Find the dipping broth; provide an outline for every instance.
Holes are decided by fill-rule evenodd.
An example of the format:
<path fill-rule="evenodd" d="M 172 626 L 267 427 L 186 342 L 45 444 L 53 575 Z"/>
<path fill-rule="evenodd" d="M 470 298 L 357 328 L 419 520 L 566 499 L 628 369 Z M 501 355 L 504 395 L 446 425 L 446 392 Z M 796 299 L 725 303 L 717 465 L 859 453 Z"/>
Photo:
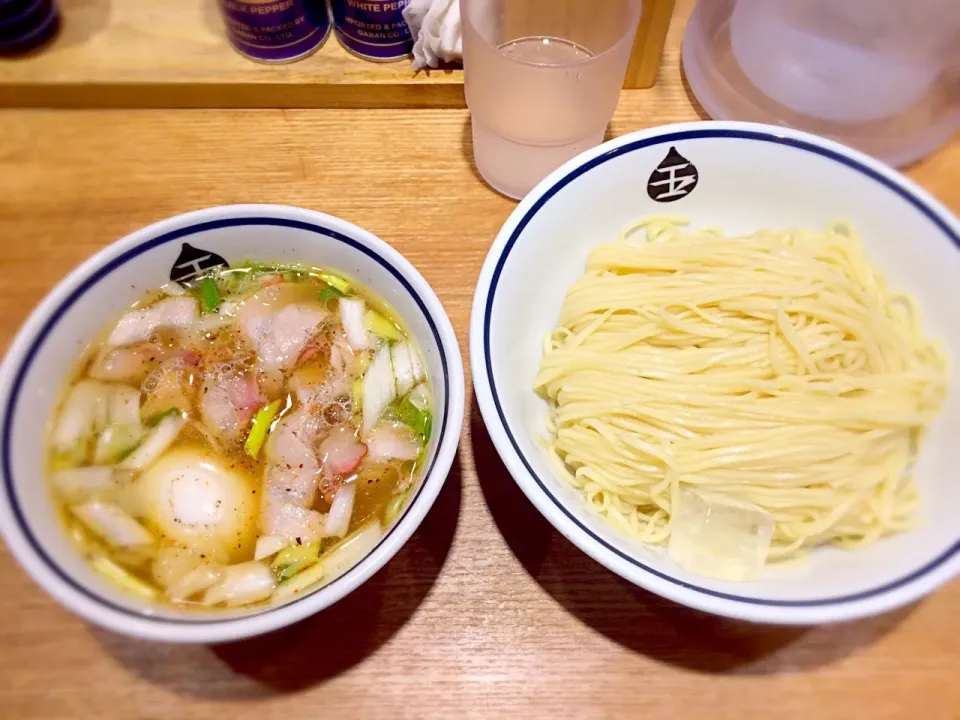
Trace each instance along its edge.
<path fill-rule="evenodd" d="M 92 568 L 126 591 L 154 601 L 198 609 L 280 602 L 325 584 L 349 569 L 370 551 L 399 512 L 418 476 L 431 431 L 431 396 L 420 351 L 392 309 L 356 283 L 323 269 L 251 263 L 220 269 L 148 293 L 86 349 L 71 376 L 49 430 L 49 481 L 70 538 Z"/>

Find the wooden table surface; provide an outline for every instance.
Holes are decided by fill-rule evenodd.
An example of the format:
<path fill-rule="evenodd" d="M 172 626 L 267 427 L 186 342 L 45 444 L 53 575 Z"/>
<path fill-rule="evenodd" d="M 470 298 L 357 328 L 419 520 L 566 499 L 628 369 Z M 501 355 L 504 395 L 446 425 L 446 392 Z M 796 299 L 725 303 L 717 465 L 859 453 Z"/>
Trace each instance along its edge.
<path fill-rule="evenodd" d="M 791 718 L 947 719 L 960 717 L 960 581 L 902 612 L 841 626 L 800 629 L 757 627 L 696 614 L 631 586 L 586 557 L 550 527 L 520 493 L 499 461 L 471 398 L 458 460 L 436 504 L 420 529 L 389 565 L 358 591 L 324 613 L 271 636 L 218 647 L 157 645 L 131 640 L 92 627 L 64 611 L 30 581 L 3 548 L 0 552 L 0 718 L 194 719 L 417 718 Z M 466 350 L 473 285 L 490 242 L 515 205 L 486 188 L 472 169 L 469 116 L 462 110 L 47 111 L 0 111 L 0 341 L 6 344 L 32 307 L 64 273 L 103 245 L 151 221 L 204 206 L 241 202 L 291 203 L 330 212 L 371 230 L 405 253 L 436 289 Z M 697 118 L 680 78 L 678 26 L 672 31 L 661 81 L 654 90 L 625 93 L 611 128 L 612 136 L 651 125 Z M 955 142 L 908 172 L 955 211 L 960 211 L 960 142 Z"/>

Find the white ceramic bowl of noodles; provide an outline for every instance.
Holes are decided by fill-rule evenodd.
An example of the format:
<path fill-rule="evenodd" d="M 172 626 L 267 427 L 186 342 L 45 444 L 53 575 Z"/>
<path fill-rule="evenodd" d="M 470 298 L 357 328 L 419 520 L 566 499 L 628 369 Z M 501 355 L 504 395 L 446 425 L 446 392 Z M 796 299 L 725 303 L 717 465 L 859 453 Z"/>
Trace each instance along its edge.
<path fill-rule="evenodd" d="M 759 622 L 806 624 L 845 620 L 883 612 L 917 600 L 960 572 L 960 484 L 955 480 L 960 461 L 960 390 L 954 382 L 942 412 L 925 441 L 915 472 L 923 499 L 921 528 L 886 538 L 859 553 L 819 547 L 801 567 L 768 571 L 751 582 L 724 582 L 684 572 L 663 550 L 628 540 L 587 509 L 585 501 L 558 477 L 539 440 L 544 437 L 547 406 L 532 389 L 546 334 L 555 327 L 565 290 L 584 272 L 587 253 L 598 244 L 615 240 L 622 230 L 644 216 L 667 213 L 689 216 L 692 228 L 715 225 L 731 237 L 764 228 L 823 227 L 840 217 L 854 222 L 873 265 L 885 273 L 892 287 L 914 294 L 920 303 L 925 334 L 941 338 L 954 361 L 960 356 L 960 281 L 960 222 L 926 191 L 878 161 L 831 141 L 783 128 L 751 124 L 710 122 L 667 126 L 630 134 L 577 156 L 539 184 L 517 207 L 493 243 L 478 281 L 471 320 L 471 358 L 476 397 L 493 441 L 512 476 L 534 505 L 560 532 L 598 562 L 637 585 L 672 600 L 711 613 Z"/>
<path fill-rule="evenodd" d="M 205 209 L 164 220 L 137 231 L 103 249 L 67 276 L 36 308 L 10 346 L 0 371 L 2 487 L 0 494 L 0 526 L 10 550 L 36 582 L 72 612 L 112 630 L 148 639 L 175 642 L 215 642 L 233 640 L 274 630 L 312 615 L 344 597 L 383 567 L 415 531 L 434 502 L 451 467 L 461 429 L 464 398 L 463 366 L 456 338 L 446 312 L 426 281 L 403 256 L 379 238 L 345 221 L 306 209 L 269 205 L 240 205 Z M 145 602 L 116 588 L 91 570 L 68 543 L 62 524 L 55 516 L 47 485 L 43 480 L 45 428 L 59 392 L 78 353 L 105 324 L 140 298 L 144 291 L 167 283 L 183 243 L 220 255 L 229 262 L 251 258 L 314 265 L 338 270 L 374 291 L 399 313 L 420 345 L 434 396 L 434 424 L 426 466 L 400 516 L 388 527 L 379 543 L 353 568 L 329 584 L 282 605 L 197 613 Z"/>

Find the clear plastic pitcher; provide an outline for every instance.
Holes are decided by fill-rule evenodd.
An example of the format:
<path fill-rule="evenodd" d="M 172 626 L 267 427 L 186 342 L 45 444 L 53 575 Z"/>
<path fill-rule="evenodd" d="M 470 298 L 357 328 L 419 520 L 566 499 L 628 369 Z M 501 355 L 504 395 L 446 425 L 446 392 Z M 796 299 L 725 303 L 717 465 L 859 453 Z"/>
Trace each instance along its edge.
<path fill-rule="evenodd" d="M 683 48 L 683 64 L 691 89 L 712 118 L 766 122 L 806 130 L 837 139 L 897 166 L 917 160 L 946 141 L 960 126 L 960 0 L 700 0 L 688 23 Z"/>

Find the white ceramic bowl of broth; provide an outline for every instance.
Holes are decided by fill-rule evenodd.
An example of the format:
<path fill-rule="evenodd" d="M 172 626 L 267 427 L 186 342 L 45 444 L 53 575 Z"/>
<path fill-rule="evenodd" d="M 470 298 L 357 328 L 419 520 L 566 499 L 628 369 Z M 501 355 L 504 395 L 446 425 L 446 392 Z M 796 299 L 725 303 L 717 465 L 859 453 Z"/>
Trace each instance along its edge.
<path fill-rule="evenodd" d="M 286 626 L 323 609 L 350 593 L 387 563 L 413 533 L 431 507 L 451 467 L 461 429 L 464 397 L 463 369 L 456 337 L 443 307 L 423 277 L 396 250 L 368 232 L 337 218 L 300 208 L 266 205 L 243 205 L 207 209 L 163 220 L 113 243 L 76 269 L 41 302 L 13 341 L 3 362 L 0 384 L 4 407 L 2 438 L 3 490 L 0 494 L 0 523 L 9 548 L 34 580 L 72 612 L 112 630 L 148 639 L 175 642 L 220 642 L 252 636 Z M 68 541 L 44 476 L 45 435 L 55 405 L 81 349 L 148 291 L 168 283 L 185 243 L 231 262 L 250 259 L 325 268 L 341 273 L 392 306 L 421 351 L 432 396 L 433 424 L 422 468 L 399 515 L 384 529 L 381 539 L 359 562 L 335 580 L 284 602 L 243 608 L 196 611 L 140 599 L 93 572 Z"/>
<path fill-rule="evenodd" d="M 803 624 L 837 621 L 877 614 L 915 601 L 955 577 L 960 569 L 960 485 L 955 478 L 960 462 L 960 394 L 955 377 L 943 407 L 924 442 L 915 470 L 922 501 L 919 528 L 885 537 L 860 552 L 819 546 L 804 564 L 764 572 L 756 579 L 744 582 L 716 580 L 684 571 L 662 547 L 637 543 L 614 530 L 602 516 L 588 510 L 585 499 L 560 477 L 539 440 L 547 436 L 548 405 L 533 389 L 547 334 L 555 328 L 566 291 L 584 272 L 587 254 L 599 244 L 615 241 L 623 230 L 645 216 L 668 213 L 689 217 L 692 228 L 717 227 L 733 238 L 765 228 L 822 228 L 839 217 L 855 225 L 871 262 L 888 278 L 891 287 L 913 294 L 920 304 L 925 335 L 941 339 L 954 363 L 960 355 L 960 326 L 955 319 L 960 299 L 960 222 L 924 189 L 877 161 L 831 141 L 783 128 L 740 123 L 693 123 L 643 130 L 607 143 L 572 160 L 543 181 L 520 204 L 495 238 L 478 281 L 471 321 L 471 358 L 476 396 L 491 437 L 511 475 L 535 506 L 560 532 L 598 562 L 637 585 L 671 600 L 711 613 L 760 622 Z"/>

